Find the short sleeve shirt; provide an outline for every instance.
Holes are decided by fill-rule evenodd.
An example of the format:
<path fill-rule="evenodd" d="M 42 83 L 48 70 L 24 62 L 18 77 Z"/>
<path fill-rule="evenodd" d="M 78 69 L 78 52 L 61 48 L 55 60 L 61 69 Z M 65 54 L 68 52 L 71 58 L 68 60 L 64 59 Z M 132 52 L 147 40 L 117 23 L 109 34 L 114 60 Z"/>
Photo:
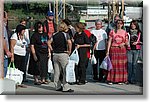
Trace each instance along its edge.
<path fill-rule="evenodd" d="M 105 50 L 106 48 L 106 44 L 105 40 L 108 39 L 107 34 L 105 31 L 105 30 L 102 29 L 96 30 L 97 29 L 93 30 L 92 29 L 91 33 L 96 36 L 97 39 L 97 43 L 96 50 Z"/>
<path fill-rule="evenodd" d="M 14 47 L 14 54 L 22 56 L 25 56 L 26 54 L 26 49 L 27 43 L 25 39 L 23 38 L 22 40 L 18 38 L 17 33 L 14 33 L 11 37 L 11 39 L 16 40 L 16 43 Z"/>
<path fill-rule="evenodd" d="M 43 53 L 48 53 L 48 47 L 47 42 L 49 38 L 47 34 L 45 33 L 34 33 L 32 36 L 30 41 L 31 45 L 34 45 L 36 52 Z"/>
<path fill-rule="evenodd" d="M 109 36 L 111 39 L 112 37 L 112 46 L 118 46 L 122 43 L 123 43 L 127 42 L 126 38 L 128 37 L 127 32 L 125 30 L 121 30 L 116 33 L 115 34 L 114 30 L 111 30 Z"/>

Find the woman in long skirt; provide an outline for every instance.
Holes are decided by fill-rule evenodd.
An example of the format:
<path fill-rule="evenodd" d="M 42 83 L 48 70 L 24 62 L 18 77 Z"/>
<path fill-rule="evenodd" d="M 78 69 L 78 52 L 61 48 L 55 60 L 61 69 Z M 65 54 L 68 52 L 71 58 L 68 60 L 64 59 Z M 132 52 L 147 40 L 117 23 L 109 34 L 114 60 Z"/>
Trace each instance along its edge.
<path fill-rule="evenodd" d="M 112 30 L 109 35 L 109 39 L 108 44 L 107 51 L 106 55 L 108 56 L 109 54 L 112 64 L 113 68 L 108 72 L 108 76 L 107 79 L 109 85 L 110 83 L 110 85 L 114 83 L 122 84 L 127 82 L 127 74 L 128 76 L 127 69 L 127 56 L 126 52 L 127 54 L 126 46 L 128 46 L 128 37 L 126 31 L 122 29 L 123 27 L 123 20 L 119 19 L 121 20 L 118 20 L 116 25 L 116 29 Z"/>

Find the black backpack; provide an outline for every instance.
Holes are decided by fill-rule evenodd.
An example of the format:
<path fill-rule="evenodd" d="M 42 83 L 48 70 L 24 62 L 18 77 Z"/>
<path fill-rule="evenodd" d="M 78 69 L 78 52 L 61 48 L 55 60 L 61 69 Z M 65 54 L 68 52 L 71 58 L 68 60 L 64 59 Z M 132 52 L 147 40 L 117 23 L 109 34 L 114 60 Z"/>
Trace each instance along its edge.
<path fill-rule="evenodd" d="M 89 38 L 91 47 L 90 49 L 93 50 L 93 48 L 95 44 L 97 41 L 96 36 L 92 34 L 91 34 Z"/>

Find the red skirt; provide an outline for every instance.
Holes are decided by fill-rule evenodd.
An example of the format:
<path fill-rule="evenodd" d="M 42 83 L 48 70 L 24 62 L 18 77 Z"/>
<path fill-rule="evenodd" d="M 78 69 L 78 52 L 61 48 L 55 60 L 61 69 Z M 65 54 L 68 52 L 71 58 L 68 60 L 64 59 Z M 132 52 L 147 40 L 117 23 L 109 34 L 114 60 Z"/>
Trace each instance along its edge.
<path fill-rule="evenodd" d="M 127 69 L 127 54 L 126 54 L 127 52 L 125 47 L 122 48 L 118 47 L 111 47 L 110 50 L 110 57 L 112 64 L 113 68 L 108 72 L 107 81 L 114 82 L 126 82 L 127 80 L 127 74 L 128 76 Z"/>

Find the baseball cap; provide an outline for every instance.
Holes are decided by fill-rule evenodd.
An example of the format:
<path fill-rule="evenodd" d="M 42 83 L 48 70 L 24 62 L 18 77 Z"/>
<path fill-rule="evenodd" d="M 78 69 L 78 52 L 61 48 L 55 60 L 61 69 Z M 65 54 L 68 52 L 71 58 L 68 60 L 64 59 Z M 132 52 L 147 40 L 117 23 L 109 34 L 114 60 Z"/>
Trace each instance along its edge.
<path fill-rule="evenodd" d="M 48 11 L 47 14 L 47 16 L 54 16 L 54 13 L 52 11 Z"/>

